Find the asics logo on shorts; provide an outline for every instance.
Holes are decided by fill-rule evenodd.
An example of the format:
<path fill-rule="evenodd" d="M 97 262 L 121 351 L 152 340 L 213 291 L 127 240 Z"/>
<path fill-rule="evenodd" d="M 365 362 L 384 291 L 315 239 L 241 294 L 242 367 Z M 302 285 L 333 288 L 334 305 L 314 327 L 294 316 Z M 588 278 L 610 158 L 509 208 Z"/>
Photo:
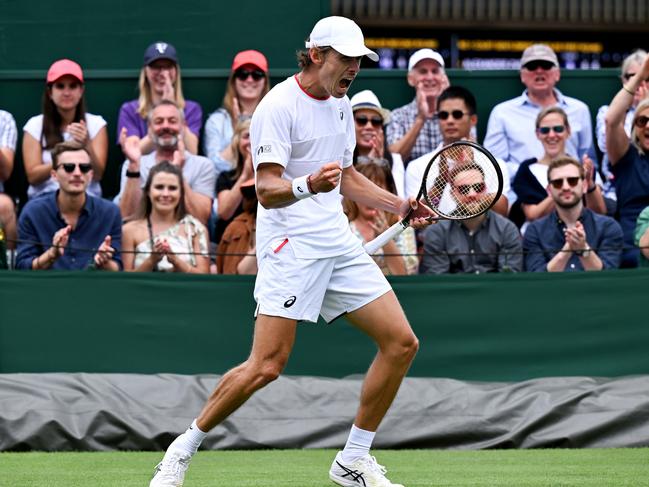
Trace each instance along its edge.
<path fill-rule="evenodd" d="M 284 302 L 284 307 L 286 308 L 290 308 L 295 302 L 297 298 L 295 297 L 297 296 L 292 296 Z"/>

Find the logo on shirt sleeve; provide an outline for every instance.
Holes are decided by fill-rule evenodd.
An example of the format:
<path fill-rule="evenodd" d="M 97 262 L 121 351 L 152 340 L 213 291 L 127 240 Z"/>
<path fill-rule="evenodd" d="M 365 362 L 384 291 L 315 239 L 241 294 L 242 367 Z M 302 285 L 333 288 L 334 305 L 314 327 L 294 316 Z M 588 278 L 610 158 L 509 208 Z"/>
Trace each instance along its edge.
<path fill-rule="evenodd" d="M 271 151 L 271 145 L 261 145 L 263 146 L 259 146 L 257 150 L 257 155 L 259 155 L 272 152 Z"/>

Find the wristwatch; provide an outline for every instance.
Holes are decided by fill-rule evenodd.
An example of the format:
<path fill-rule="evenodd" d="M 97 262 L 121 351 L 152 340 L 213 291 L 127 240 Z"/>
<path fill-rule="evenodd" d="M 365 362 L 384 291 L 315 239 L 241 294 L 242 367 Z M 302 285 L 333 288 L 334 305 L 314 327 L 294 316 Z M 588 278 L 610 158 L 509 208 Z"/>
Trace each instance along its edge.
<path fill-rule="evenodd" d="M 584 257 L 589 257 L 592 251 L 592 249 L 587 245 L 585 249 L 579 250 L 574 252 L 577 256 Z"/>
<path fill-rule="evenodd" d="M 131 171 L 127 170 L 126 173 L 126 177 L 129 178 L 140 178 L 140 174 L 141 175 L 139 170 L 137 171 Z"/>

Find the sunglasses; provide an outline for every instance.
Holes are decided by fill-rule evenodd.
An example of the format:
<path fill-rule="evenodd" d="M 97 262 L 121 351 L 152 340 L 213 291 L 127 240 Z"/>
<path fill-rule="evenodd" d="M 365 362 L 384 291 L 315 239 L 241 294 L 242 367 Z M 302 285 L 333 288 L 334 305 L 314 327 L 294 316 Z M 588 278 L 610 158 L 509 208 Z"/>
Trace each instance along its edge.
<path fill-rule="evenodd" d="M 373 117 L 369 118 L 369 117 L 362 115 L 358 115 L 360 116 L 355 117 L 355 121 L 360 127 L 364 127 L 369 121 L 371 123 L 372 127 L 377 128 L 381 127 L 383 124 L 383 120 L 379 117 Z"/>
<path fill-rule="evenodd" d="M 57 167 L 62 167 L 66 173 L 73 173 L 76 167 L 78 166 L 81 173 L 86 174 L 92 169 L 92 165 L 89 163 L 62 163 Z"/>
<path fill-rule="evenodd" d="M 565 126 L 561 125 L 558 125 L 554 126 L 544 126 L 540 127 L 537 129 L 540 134 L 545 135 L 549 134 L 551 132 L 549 131 L 553 131 L 557 134 L 562 134 L 565 130 Z"/>
<path fill-rule="evenodd" d="M 551 69 L 556 66 L 551 62 L 547 61 L 532 61 L 526 64 L 525 63 L 524 68 L 529 71 L 535 71 L 539 68 L 546 71 Z"/>
<path fill-rule="evenodd" d="M 261 70 L 257 69 L 258 70 L 237 69 L 233 76 L 241 81 L 247 80 L 251 76 L 254 81 L 258 81 L 265 77 L 265 73 Z"/>
<path fill-rule="evenodd" d="M 637 128 L 644 128 L 647 124 L 648 121 L 649 123 L 649 117 L 642 115 L 644 116 L 639 116 L 635 119 L 634 124 Z"/>
<path fill-rule="evenodd" d="M 472 189 L 476 193 L 481 193 L 485 191 L 486 187 L 484 181 L 479 183 L 469 184 L 457 185 L 456 188 L 461 194 L 465 195 L 469 194 Z"/>
<path fill-rule="evenodd" d="M 564 181 L 567 181 L 570 187 L 576 187 L 579 182 L 582 178 L 580 177 L 568 177 L 566 178 L 560 178 L 554 179 L 549 181 L 550 185 L 555 189 L 559 190 L 563 187 Z"/>
<path fill-rule="evenodd" d="M 460 110 L 454 110 L 450 112 L 446 111 L 440 111 L 436 114 L 440 120 L 447 120 L 451 115 L 454 120 L 459 120 L 464 117 L 467 113 L 464 112 Z"/>

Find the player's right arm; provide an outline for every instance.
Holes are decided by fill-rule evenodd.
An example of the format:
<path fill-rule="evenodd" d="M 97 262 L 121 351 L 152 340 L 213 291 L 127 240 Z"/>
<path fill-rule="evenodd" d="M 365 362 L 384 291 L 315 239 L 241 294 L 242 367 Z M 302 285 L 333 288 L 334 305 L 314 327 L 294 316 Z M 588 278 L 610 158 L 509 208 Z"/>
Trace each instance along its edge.
<path fill-rule="evenodd" d="M 283 178 L 284 167 L 276 163 L 262 163 L 257 166 L 256 186 L 257 196 L 260 203 L 266 209 L 285 207 L 294 203 L 299 199 L 294 195 L 293 182 Z M 342 169 L 338 161 L 325 164 L 319 169 L 308 176 L 308 188 L 303 188 L 313 194 L 329 192 L 335 188 L 340 182 Z"/>

